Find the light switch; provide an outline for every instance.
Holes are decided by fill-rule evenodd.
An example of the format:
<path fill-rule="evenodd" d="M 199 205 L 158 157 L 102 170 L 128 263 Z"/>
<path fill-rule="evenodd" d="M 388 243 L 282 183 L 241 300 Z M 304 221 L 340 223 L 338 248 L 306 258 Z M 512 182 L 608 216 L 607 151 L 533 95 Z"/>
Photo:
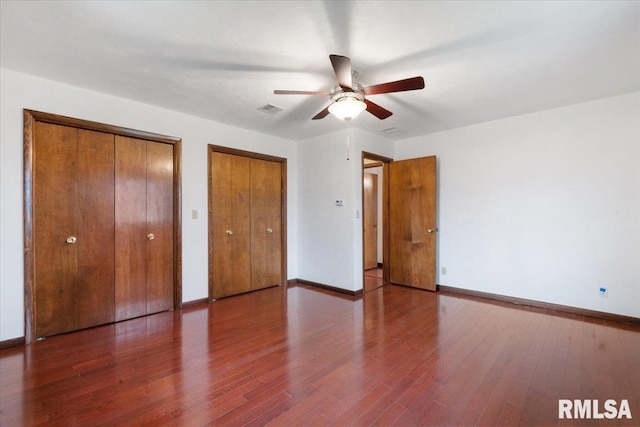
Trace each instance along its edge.
<path fill-rule="evenodd" d="M 340 206 L 339 207 L 343 206 L 343 200 L 336 200 L 336 206 Z"/>
<path fill-rule="evenodd" d="M 192 219 L 198 219 L 198 210 L 194 210 L 196 209 L 192 210 Z"/>

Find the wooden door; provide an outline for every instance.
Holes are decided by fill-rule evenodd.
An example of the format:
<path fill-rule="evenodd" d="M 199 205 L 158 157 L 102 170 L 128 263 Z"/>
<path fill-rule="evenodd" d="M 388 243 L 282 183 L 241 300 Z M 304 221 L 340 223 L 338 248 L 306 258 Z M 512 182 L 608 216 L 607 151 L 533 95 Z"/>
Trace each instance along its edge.
<path fill-rule="evenodd" d="M 363 180 L 364 202 L 364 269 L 370 269 L 377 268 L 378 260 L 377 254 L 378 244 L 378 175 L 364 172 Z"/>
<path fill-rule="evenodd" d="M 78 234 L 77 238 L 78 262 L 78 329 L 113 322 L 115 318 L 115 297 L 114 293 L 115 259 L 114 190 L 114 135 L 111 134 L 78 129 Z"/>
<path fill-rule="evenodd" d="M 115 220 L 116 224 L 115 237 L 116 270 L 115 279 L 115 290 L 116 320 L 118 321 L 145 315 L 147 298 L 146 285 L 146 248 L 147 244 L 146 207 L 147 200 L 146 171 L 146 162 L 147 142 L 136 138 L 117 136 L 115 143 Z"/>
<path fill-rule="evenodd" d="M 47 336 L 111 322 L 114 318 L 113 276 L 114 272 L 113 175 L 114 135 L 39 122 L 35 126 L 35 167 L 34 182 L 35 290 L 35 337 Z"/>
<path fill-rule="evenodd" d="M 25 336 L 25 341 L 29 344 L 38 338 L 135 317 L 180 306 L 181 297 L 179 253 L 181 241 L 179 224 L 180 216 L 174 201 L 180 199 L 179 171 L 181 140 L 177 138 L 24 109 L 24 194 Z"/>
<path fill-rule="evenodd" d="M 69 127 L 37 122 L 35 127 L 34 168 L 34 254 L 35 331 L 36 337 L 48 336 L 77 329 L 77 245 L 73 239 L 77 239 L 78 234 L 77 221 L 77 130 Z"/>
<path fill-rule="evenodd" d="M 115 250 L 116 254 L 115 295 L 116 320 L 122 320 L 167 310 L 173 308 L 173 272 L 174 264 L 173 239 L 173 149 L 171 145 L 134 138 L 117 136 L 115 147 Z"/>
<path fill-rule="evenodd" d="M 211 263 L 210 267 L 209 294 L 213 299 L 249 291 L 251 287 L 250 230 L 251 168 L 251 159 L 242 156 L 210 151 L 210 198 L 211 219 L 209 237 Z"/>
<path fill-rule="evenodd" d="M 399 161 L 395 161 L 390 164 L 390 181 L 389 210 L 390 236 L 389 240 L 390 252 L 390 282 L 435 291 L 436 247 L 436 156 Z"/>
<path fill-rule="evenodd" d="M 283 280 L 281 263 L 282 255 L 282 207 L 282 182 L 281 163 L 258 159 L 251 159 L 251 201 L 250 205 L 251 213 L 251 289 L 254 290 L 281 284 Z"/>
<path fill-rule="evenodd" d="M 147 314 L 173 309 L 173 279 L 174 275 L 173 226 L 174 219 L 173 214 L 173 147 L 168 144 L 148 141 L 147 145 L 146 168 L 146 181 L 147 185 L 146 194 L 146 234 L 147 238 L 146 247 L 146 281 L 147 291 L 146 310 Z"/>

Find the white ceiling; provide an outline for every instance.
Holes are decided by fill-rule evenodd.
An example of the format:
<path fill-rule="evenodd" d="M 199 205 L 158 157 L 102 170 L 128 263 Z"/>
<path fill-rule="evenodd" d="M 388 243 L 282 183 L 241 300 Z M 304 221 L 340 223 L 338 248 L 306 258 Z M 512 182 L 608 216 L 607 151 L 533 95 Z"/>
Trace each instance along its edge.
<path fill-rule="evenodd" d="M 501 118 L 640 90 L 640 2 L 596 1 L 469 1 L 194 1 L 0 1 L 0 66 L 296 141 L 353 126 L 396 140 Z M 336 82 L 328 57 L 331 53 L 349 56 L 362 84 L 368 85 L 420 75 L 427 81 L 425 90 L 369 97 L 395 114 L 382 122 L 366 112 L 348 124 L 330 116 L 316 122 L 309 119 L 330 103 L 326 97 L 273 95 L 273 89 L 329 90 Z M 285 109 L 273 116 L 256 110 L 267 102 Z M 380 131 L 394 126 L 398 131 L 387 135 Z"/>

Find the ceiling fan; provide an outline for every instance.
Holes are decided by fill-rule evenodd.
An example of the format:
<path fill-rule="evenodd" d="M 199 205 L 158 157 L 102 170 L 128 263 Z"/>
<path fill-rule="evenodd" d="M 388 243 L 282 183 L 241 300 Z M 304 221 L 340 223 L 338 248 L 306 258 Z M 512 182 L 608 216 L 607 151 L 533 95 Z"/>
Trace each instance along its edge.
<path fill-rule="evenodd" d="M 273 90 L 276 95 L 321 95 L 330 97 L 331 104 L 314 116 L 312 120 L 322 119 L 330 113 L 343 120 L 347 121 L 354 118 L 365 109 L 382 121 L 392 115 L 392 112 L 367 99 L 366 96 L 380 94 L 423 89 L 425 85 L 423 77 L 416 77 L 364 87 L 352 80 L 358 75 L 352 70 L 350 57 L 331 54 L 329 57 L 339 84 L 328 91 Z"/>

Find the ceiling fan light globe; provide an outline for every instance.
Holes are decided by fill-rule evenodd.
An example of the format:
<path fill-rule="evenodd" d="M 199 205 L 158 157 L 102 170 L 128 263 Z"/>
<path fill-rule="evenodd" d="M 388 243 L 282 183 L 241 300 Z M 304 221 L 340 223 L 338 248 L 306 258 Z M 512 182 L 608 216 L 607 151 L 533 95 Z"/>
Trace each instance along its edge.
<path fill-rule="evenodd" d="M 329 106 L 329 112 L 338 118 L 342 120 L 347 121 L 351 120 L 359 115 L 363 111 L 366 109 L 366 104 L 358 99 L 346 97 L 336 101 Z"/>

